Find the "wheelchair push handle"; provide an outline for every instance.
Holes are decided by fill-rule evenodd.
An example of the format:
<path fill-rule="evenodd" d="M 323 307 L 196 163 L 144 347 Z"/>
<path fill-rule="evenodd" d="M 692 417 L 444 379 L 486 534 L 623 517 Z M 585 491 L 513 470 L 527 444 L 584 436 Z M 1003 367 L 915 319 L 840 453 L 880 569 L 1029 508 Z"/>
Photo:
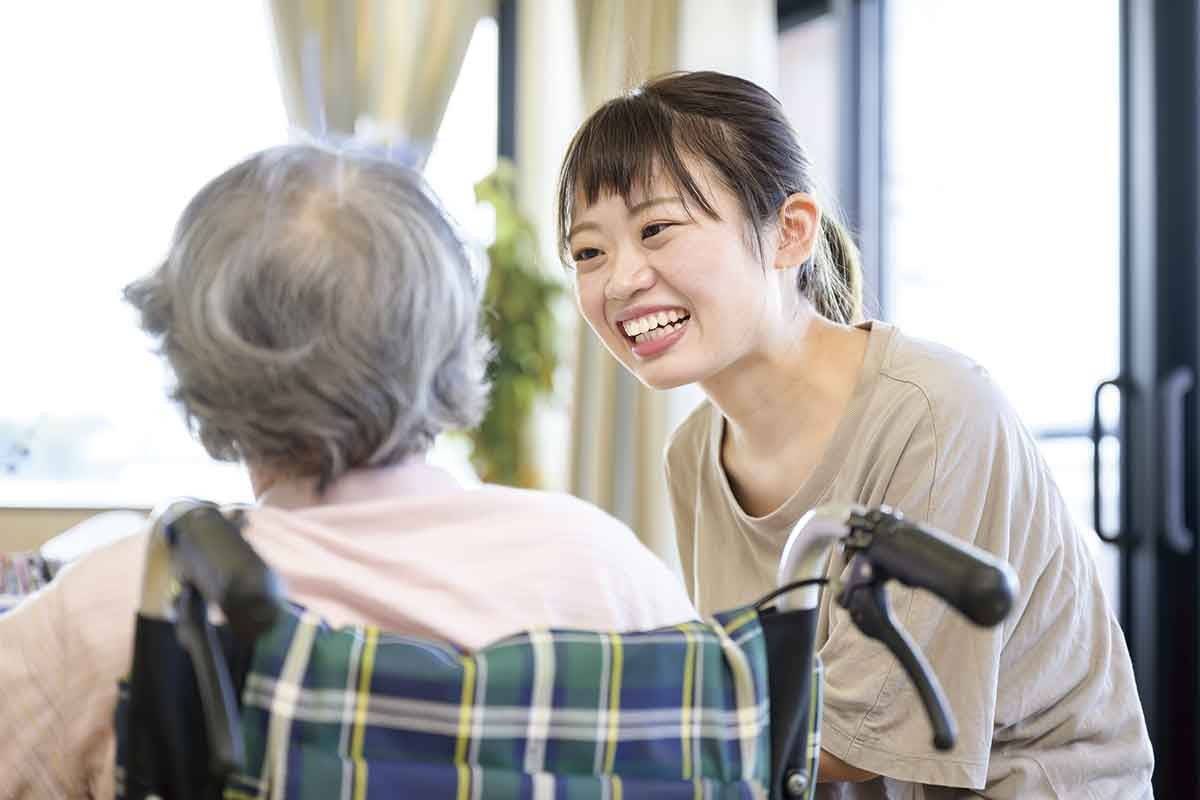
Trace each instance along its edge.
<path fill-rule="evenodd" d="M 250 645 L 274 624 L 284 606 L 284 590 L 278 578 L 242 536 L 239 522 L 227 518 L 215 504 L 189 499 L 173 501 L 156 515 L 156 528 L 166 546 L 171 573 L 177 585 L 173 613 L 178 640 L 190 658 L 200 698 L 208 744 L 210 773 L 220 781 L 244 765 L 246 746 L 238 718 L 235 684 L 209 613 L 209 604 L 219 606 L 232 633 L 244 645 Z"/>
<path fill-rule="evenodd" d="M 909 586 L 925 589 L 939 596 L 978 626 L 991 627 L 1003 621 L 1011 610 L 1016 592 L 1017 578 L 1011 566 L 983 550 L 956 539 L 934 528 L 908 520 L 896 511 L 881 508 L 866 513 L 862 521 L 873 536 L 861 551 L 873 567 Z"/>
<path fill-rule="evenodd" d="M 189 504 L 179 513 L 164 521 L 164 529 L 171 546 L 172 560 L 180 582 L 194 586 L 207 602 L 219 605 L 234 635 L 246 642 L 252 641 L 272 625 L 284 603 L 282 586 L 274 573 L 241 535 L 236 525 L 228 520 L 216 506 L 206 503 Z"/>
<path fill-rule="evenodd" d="M 990 554 L 928 526 L 917 524 L 891 508 L 833 504 L 812 509 L 797 522 L 784 548 L 777 576 L 780 612 L 818 609 L 819 597 L 814 583 L 823 582 L 830 554 L 838 547 L 847 558 L 847 568 L 836 582 L 836 602 L 848 611 L 855 626 L 865 635 L 882 643 L 898 660 L 916 688 L 931 723 L 934 746 L 944 751 L 953 748 L 957 736 L 955 719 L 937 677 L 917 645 L 898 622 L 889 605 L 886 583 L 894 579 L 912 587 L 925 589 L 937 595 L 977 625 L 991 627 L 1003 621 L 1012 610 L 1018 582 L 1013 568 Z M 789 764 L 803 761 L 793 752 Z"/>

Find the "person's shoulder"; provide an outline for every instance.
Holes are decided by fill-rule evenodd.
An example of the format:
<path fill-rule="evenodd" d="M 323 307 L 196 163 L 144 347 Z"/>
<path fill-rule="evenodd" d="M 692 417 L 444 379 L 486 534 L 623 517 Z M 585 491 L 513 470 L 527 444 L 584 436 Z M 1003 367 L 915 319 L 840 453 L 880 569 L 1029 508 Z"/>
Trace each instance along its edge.
<path fill-rule="evenodd" d="M 556 491 L 519 489 L 485 484 L 476 491 L 486 492 L 511 509 L 520 511 L 526 544 L 536 544 L 543 556 L 547 550 L 561 552 L 565 558 L 589 558 L 594 568 L 640 582 L 652 583 L 670 578 L 673 583 L 678 583 L 666 565 L 640 540 L 629 526 L 596 505 L 572 495 Z"/>
<path fill-rule="evenodd" d="M 143 529 L 115 539 L 83 555 L 62 569 L 50 586 L 58 585 L 67 615 L 74 617 L 100 618 L 111 612 L 114 617 L 128 612 L 128 622 L 132 625 L 133 615 L 139 601 L 143 577 L 146 552 L 151 533 L 148 523 Z"/>
<path fill-rule="evenodd" d="M 148 528 L 104 544 L 63 566 L 46 586 L 0 618 L 0 639 L 24 636 L 29 629 L 36 627 L 38 640 L 46 645 L 39 652 L 39 658 L 53 654 L 89 665 L 87 680 L 102 688 L 111 683 L 113 687 L 128 664 L 135 620 L 143 583 L 146 546 L 150 535 Z"/>
<path fill-rule="evenodd" d="M 944 344 L 909 336 L 896 328 L 889 351 L 880 371 L 881 378 L 891 385 L 892 390 L 905 393 L 910 402 L 923 403 L 935 422 L 960 421 L 966 419 L 1006 420 L 1013 418 L 1011 409 L 1002 391 L 985 368 L 972 358 Z"/>
<path fill-rule="evenodd" d="M 594 504 L 562 491 L 518 488 L 493 484 L 484 484 L 470 491 L 489 511 L 517 513 L 533 520 L 541 519 L 556 522 L 556 527 L 567 521 L 574 530 L 597 530 L 633 538 L 632 532 L 621 522 Z"/>

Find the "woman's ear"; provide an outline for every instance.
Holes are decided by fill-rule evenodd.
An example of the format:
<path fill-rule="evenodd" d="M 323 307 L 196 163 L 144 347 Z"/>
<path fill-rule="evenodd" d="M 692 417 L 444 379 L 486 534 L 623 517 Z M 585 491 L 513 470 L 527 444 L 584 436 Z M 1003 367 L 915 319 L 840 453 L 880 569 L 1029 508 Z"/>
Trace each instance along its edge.
<path fill-rule="evenodd" d="M 821 226 L 821 209 L 813 197 L 805 193 L 794 193 L 787 197 L 779 210 L 778 227 L 778 244 L 774 264 L 776 269 L 785 270 L 799 266 L 811 258 L 814 254 Z"/>

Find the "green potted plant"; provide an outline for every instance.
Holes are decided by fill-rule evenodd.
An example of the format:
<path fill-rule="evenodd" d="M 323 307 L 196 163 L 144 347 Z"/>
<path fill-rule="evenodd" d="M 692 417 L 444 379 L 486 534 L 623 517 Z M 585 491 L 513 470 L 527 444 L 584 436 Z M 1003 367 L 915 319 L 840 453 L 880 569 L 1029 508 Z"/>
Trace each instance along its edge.
<path fill-rule="evenodd" d="M 492 388 L 490 407 L 481 424 L 468 434 L 471 444 L 471 462 L 482 481 L 534 489 L 541 484 L 531 446 L 530 428 L 537 398 L 552 391 L 554 374 L 558 363 L 557 343 L 561 338 L 553 309 L 563 290 L 559 282 L 545 273 L 540 265 L 538 236 L 532 223 L 519 210 L 516 195 L 516 174 L 512 163 L 502 160 L 495 171 L 475 186 L 477 201 L 490 204 L 495 212 L 495 240 L 487 250 L 490 266 L 484 297 L 484 325 L 497 350 L 489 369 Z"/>

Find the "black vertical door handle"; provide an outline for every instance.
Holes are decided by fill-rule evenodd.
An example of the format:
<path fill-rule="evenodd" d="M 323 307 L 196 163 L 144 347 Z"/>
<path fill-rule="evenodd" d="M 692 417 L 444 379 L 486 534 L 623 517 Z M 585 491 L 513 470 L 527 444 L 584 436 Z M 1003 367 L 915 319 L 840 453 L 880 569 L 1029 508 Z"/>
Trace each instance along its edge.
<path fill-rule="evenodd" d="M 1184 398 L 1193 389 L 1194 377 L 1192 369 L 1180 366 L 1169 373 L 1163 381 L 1161 391 L 1162 403 L 1163 436 L 1161 452 L 1163 461 L 1161 477 L 1164 503 L 1163 530 L 1165 543 L 1173 551 L 1183 554 L 1191 552 L 1194 546 L 1195 534 L 1187 526 L 1185 516 L 1186 493 L 1185 488 L 1184 436 L 1185 432 Z"/>
<path fill-rule="evenodd" d="M 1094 392 L 1092 421 L 1090 435 L 1092 446 L 1092 504 L 1093 526 L 1099 538 L 1108 543 L 1121 545 L 1131 543 L 1133 539 L 1131 534 L 1118 530 L 1110 532 L 1105 531 L 1102 521 L 1101 462 L 1100 454 L 1102 441 L 1106 434 L 1103 429 L 1100 412 L 1100 399 L 1104 389 L 1110 386 L 1123 393 L 1127 383 L 1119 377 L 1103 381 L 1098 384 Z"/>

